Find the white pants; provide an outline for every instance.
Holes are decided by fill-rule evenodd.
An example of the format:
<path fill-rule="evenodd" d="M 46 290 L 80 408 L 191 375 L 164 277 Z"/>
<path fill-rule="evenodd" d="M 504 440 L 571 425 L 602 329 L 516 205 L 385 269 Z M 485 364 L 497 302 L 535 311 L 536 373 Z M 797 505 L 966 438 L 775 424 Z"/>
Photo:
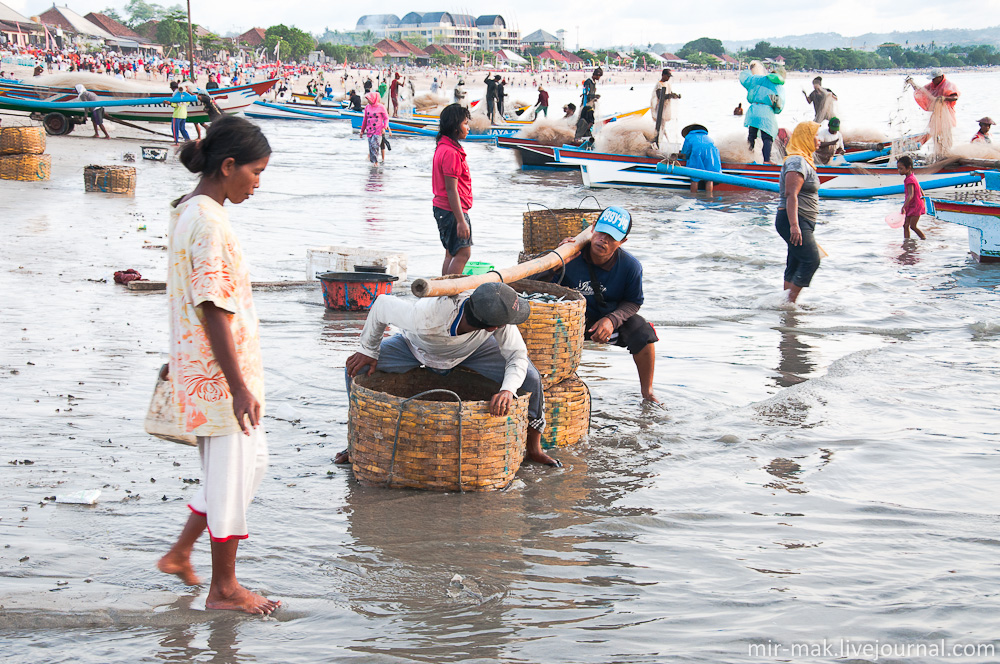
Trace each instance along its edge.
<path fill-rule="evenodd" d="M 220 436 L 198 437 L 198 445 L 204 477 L 202 485 L 188 505 L 192 511 L 206 516 L 210 536 L 213 541 L 225 541 L 231 538 L 244 539 L 248 537 L 246 510 L 262 480 L 268 463 L 268 451 L 265 433 L 262 428 L 256 428 L 248 436 L 240 432 Z"/>

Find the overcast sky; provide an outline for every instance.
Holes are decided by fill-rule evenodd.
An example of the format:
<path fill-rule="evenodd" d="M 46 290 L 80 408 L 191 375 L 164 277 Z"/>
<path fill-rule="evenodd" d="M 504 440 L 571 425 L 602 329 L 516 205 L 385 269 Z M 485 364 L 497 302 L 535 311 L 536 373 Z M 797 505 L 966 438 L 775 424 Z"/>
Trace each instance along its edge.
<path fill-rule="evenodd" d="M 346 2 L 342 0 L 192 0 L 192 20 L 220 33 L 282 23 L 316 33 L 326 29 L 353 30 L 361 13 L 393 13 L 400 17 L 411 11 L 448 11 L 476 15 L 498 13 L 525 35 L 540 28 L 552 33 L 561 28 L 567 30 L 567 46 L 576 48 L 578 33 L 580 45 L 601 47 L 614 44 L 681 43 L 700 37 L 743 40 L 821 32 L 837 32 L 847 37 L 872 32 L 942 28 L 979 28 L 999 24 L 1000 0 L 910 0 L 906 2 L 883 0 L 758 0 L 743 2 L 721 0 L 566 0 L 542 2 L 535 0 L 499 0 L 495 2 L 468 2 L 457 4 L 432 0 L 365 2 Z M 81 14 L 110 7 L 124 8 L 127 0 L 57 0 Z M 23 14 L 35 15 L 51 6 L 53 0 L 0 0 Z M 164 0 L 161 4 L 169 6 L 177 0 Z"/>

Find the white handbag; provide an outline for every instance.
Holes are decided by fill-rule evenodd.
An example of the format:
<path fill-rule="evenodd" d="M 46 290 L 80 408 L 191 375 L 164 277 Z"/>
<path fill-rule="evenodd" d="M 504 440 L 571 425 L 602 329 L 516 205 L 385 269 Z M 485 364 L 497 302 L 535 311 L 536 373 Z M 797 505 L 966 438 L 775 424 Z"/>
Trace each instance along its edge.
<path fill-rule="evenodd" d="M 146 415 L 144 424 L 146 432 L 161 439 L 192 446 L 197 446 L 197 438 L 194 434 L 188 433 L 184 430 L 180 415 L 174 403 L 172 381 L 167 378 L 168 365 L 164 364 L 158 372 L 153 395 Z"/>

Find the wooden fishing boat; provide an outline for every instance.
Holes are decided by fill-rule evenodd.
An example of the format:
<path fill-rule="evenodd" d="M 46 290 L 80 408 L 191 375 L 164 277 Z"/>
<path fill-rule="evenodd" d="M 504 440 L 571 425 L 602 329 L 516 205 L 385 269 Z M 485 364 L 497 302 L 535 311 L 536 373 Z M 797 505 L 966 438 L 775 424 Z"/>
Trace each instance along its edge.
<path fill-rule="evenodd" d="M 691 169 L 672 169 L 663 164 L 660 158 L 592 152 L 570 147 L 553 148 L 556 162 L 579 166 L 584 185 L 595 188 L 632 187 L 647 187 L 678 190 L 689 189 L 692 177 L 711 180 L 711 174 L 703 172 L 690 174 Z M 821 193 L 837 190 L 845 193 L 830 195 L 838 197 L 855 197 L 847 193 L 852 191 L 856 197 L 866 197 L 903 194 L 901 178 L 895 168 L 880 166 L 818 166 L 816 170 L 821 184 Z M 778 184 L 781 166 L 773 164 L 754 164 L 722 163 L 722 174 L 735 177 L 718 179 L 714 190 L 721 192 L 754 189 L 770 190 Z M 981 189 L 985 186 L 974 168 L 958 165 L 943 167 L 938 173 L 916 173 L 924 190 L 943 188 L 956 191 Z"/>
<path fill-rule="evenodd" d="M 389 126 L 392 132 L 404 135 L 431 136 L 436 136 L 439 126 L 439 122 L 420 119 L 398 118 L 390 118 Z M 466 140 L 494 140 L 500 136 L 510 136 L 520 131 L 521 127 L 513 126 L 502 126 L 495 125 L 482 132 L 470 133 Z M 353 129 L 360 130 L 363 119 L 363 113 L 352 111 L 343 111 L 343 117 L 350 119 Z"/>
<path fill-rule="evenodd" d="M 41 116 L 48 132 L 57 135 L 71 131 L 74 123 L 78 123 L 87 116 L 88 110 L 81 108 L 69 108 L 63 105 L 80 100 L 76 89 L 33 85 L 20 82 L 2 81 L 0 85 L 0 109 L 30 112 Z M 153 102 L 170 96 L 170 91 L 144 93 L 92 90 L 100 101 L 116 102 L 104 109 L 110 118 L 130 121 L 159 122 L 171 122 L 173 109 L 168 101 Z M 274 79 L 241 86 L 208 90 L 209 95 L 224 113 L 234 114 L 248 107 L 274 86 L 278 80 Z M 193 123 L 208 122 L 208 116 L 202 104 L 192 101 L 188 108 L 188 121 Z M 134 104 L 122 104 L 126 101 L 134 101 Z"/>
<path fill-rule="evenodd" d="M 274 103 L 258 100 L 244 110 L 244 116 L 256 119 L 270 119 L 312 121 L 330 121 L 343 119 L 340 112 L 329 107 L 308 107 L 301 105 Z"/>
<path fill-rule="evenodd" d="M 1000 263 L 1000 171 L 985 172 L 986 189 L 981 191 L 956 193 L 946 197 L 925 197 L 927 213 L 938 219 L 968 227 L 968 236 L 969 250 L 979 263 Z"/>

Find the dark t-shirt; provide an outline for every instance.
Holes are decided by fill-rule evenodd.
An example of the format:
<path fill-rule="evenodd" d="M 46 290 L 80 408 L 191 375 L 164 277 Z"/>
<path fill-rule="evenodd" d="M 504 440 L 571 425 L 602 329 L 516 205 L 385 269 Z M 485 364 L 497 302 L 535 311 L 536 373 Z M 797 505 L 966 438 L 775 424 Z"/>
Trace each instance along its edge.
<path fill-rule="evenodd" d="M 614 262 L 608 270 L 594 267 L 595 272 L 601 284 L 605 303 L 604 307 L 599 307 L 596 300 L 587 263 L 582 255 L 577 257 L 566 264 L 565 274 L 559 284 L 581 291 L 586 300 L 586 317 L 588 321 L 595 321 L 614 311 L 621 302 L 631 302 L 641 306 L 644 301 L 642 282 L 642 266 L 636 258 L 625 250 L 619 248 Z"/>

